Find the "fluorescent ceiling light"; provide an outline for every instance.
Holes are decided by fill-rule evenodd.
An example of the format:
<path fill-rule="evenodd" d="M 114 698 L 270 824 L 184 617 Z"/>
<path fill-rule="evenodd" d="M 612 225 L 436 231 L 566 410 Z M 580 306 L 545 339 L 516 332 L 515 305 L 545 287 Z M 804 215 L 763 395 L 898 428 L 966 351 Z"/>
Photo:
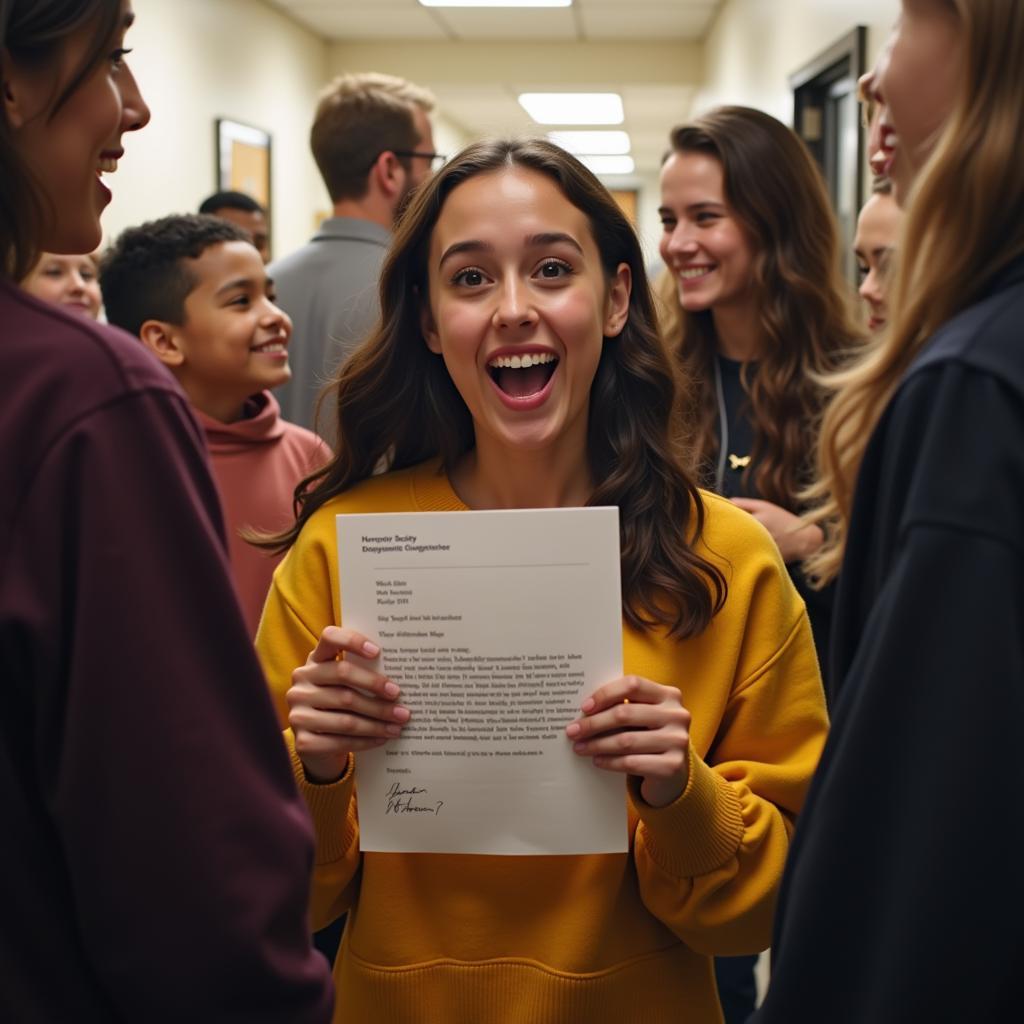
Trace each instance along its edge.
<path fill-rule="evenodd" d="M 562 8 L 571 6 L 573 0 L 419 0 L 420 4 L 427 7 L 491 8 L 544 8 Z"/>
<path fill-rule="evenodd" d="M 580 131 L 569 130 L 548 132 L 548 137 L 550 141 L 574 154 L 586 154 L 623 155 L 630 153 L 631 145 L 628 133 L 620 130 L 594 131 Z"/>
<path fill-rule="evenodd" d="M 634 159 L 627 155 L 579 155 L 578 159 L 596 175 L 625 175 L 632 174 L 635 169 Z"/>
<path fill-rule="evenodd" d="M 622 124 L 625 118 L 621 96 L 615 93 L 523 93 L 518 98 L 519 103 L 536 122 L 542 124 L 583 125 Z"/>

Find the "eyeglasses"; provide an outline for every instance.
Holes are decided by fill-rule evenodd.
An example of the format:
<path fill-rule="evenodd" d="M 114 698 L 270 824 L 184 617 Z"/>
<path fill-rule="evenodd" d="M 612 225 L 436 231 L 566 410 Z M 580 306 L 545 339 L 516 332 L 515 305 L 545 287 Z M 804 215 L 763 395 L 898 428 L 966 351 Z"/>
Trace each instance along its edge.
<path fill-rule="evenodd" d="M 436 171 L 443 167 L 447 160 L 447 156 L 438 153 L 419 151 L 405 151 L 393 150 L 391 151 L 395 156 L 402 157 L 417 157 L 431 161 L 431 169 Z"/>

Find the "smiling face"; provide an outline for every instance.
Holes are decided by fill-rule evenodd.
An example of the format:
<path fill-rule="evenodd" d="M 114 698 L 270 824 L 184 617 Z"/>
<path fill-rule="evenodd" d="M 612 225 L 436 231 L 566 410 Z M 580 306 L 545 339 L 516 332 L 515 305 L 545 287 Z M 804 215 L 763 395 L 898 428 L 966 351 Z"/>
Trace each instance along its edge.
<path fill-rule="evenodd" d="M 515 167 L 478 175 L 454 188 L 446 200 L 432 234 L 429 249 L 429 305 L 423 312 L 424 337 L 431 351 L 443 357 L 447 370 L 473 418 L 479 457 L 501 457 L 501 453 L 558 449 L 584 461 L 590 392 L 606 337 L 618 335 L 626 321 L 631 283 L 629 267 L 622 263 L 609 282 L 585 214 L 567 199 L 552 179 L 536 171 Z"/>
<path fill-rule="evenodd" d="M 902 216 L 899 208 L 891 195 L 873 194 L 861 211 L 858 219 L 854 247 L 861 279 L 859 293 L 869 308 L 869 328 L 873 333 L 881 330 L 887 322 L 886 292 L 888 269 L 899 232 Z"/>
<path fill-rule="evenodd" d="M 662 168 L 660 215 L 664 230 L 659 245 L 660 256 L 674 274 L 682 308 L 690 312 L 709 310 L 746 309 L 754 302 L 754 248 L 725 198 L 723 166 L 714 156 L 701 152 L 677 152 L 672 153 Z"/>
<path fill-rule="evenodd" d="M 122 152 L 121 134 L 140 128 L 149 121 L 149 111 L 124 60 L 123 40 L 132 16 L 125 1 L 119 29 L 106 54 L 58 109 L 52 106 L 79 69 L 94 42 L 92 25 L 84 26 L 63 40 L 55 59 L 43 67 L 24 67 L 12 60 L 4 69 L 4 104 L 15 147 L 41 189 L 49 215 L 39 242 L 47 251 L 62 253 L 92 252 L 101 241 L 100 215 L 112 197 L 99 175 L 114 172 Z"/>
<path fill-rule="evenodd" d="M 903 0 L 901 15 L 892 39 L 888 60 L 877 75 L 875 85 L 879 98 L 887 106 L 883 115 L 882 134 L 888 160 L 883 172 L 894 181 L 898 200 L 902 203 L 906 198 L 914 180 L 933 149 L 940 130 L 952 111 L 959 81 L 963 52 L 959 19 L 949 0 Z"/>
<path fill-rule="evenodd" d="M 45 253 L 21 284 L 24 290 L 37 297 L 93 319 L 99 318 L 102 301 L 96 262 L 93 256 L 68 256 Z"/>
<path fill-rule="evenodd" d="M 292 328 L 290 318 L 273 303 L 273 288 L 257 250 L 248 242 L 224 242 L 210 246 L 196 260 L 187 260 L 188 271 L 198 282 L 184 302 L 184 322 L 180 325 L 162 325 L 173 344 L 172 358 L 158 351 L 165 362 L 169 362 L 192 403 L 207 414 L 228 423 L 239 416 L 246 399 L 255 393 L 281 385 L 291 377 L 286 354 Z M 148 328 L 143 324 L 144 339 Z"/>

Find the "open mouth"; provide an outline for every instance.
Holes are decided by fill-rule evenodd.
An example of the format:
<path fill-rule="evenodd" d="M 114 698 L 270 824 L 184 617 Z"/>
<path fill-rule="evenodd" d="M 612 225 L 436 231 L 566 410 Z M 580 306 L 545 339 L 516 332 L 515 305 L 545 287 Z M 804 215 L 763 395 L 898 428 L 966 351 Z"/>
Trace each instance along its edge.
<path fill-rule="evenodd" d="M 883 124 L 880 129 L 879 149 L 871 158 L 871 165 L 873 172 L 879 175 L 888 176 L 891 171 L 895 159 L 898 142 L 898 137 L 894 129 L 887 125 Z"/>
<path fill-rule="evenodd" d="M 507 355 L 494 357 L 487 364 L 488 371 L 498 388 L 507 396 L 514 399 L 524 399 L 539 394 L 547 386 L 554 374 L 560 360 L 551 352 L 535 352 L 518 355 Z"/>

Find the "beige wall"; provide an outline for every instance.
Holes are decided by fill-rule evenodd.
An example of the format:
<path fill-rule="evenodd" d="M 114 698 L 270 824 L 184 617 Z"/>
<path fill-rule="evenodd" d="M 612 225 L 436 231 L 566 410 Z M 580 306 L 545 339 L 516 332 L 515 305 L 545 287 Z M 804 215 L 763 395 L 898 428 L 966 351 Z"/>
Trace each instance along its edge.
<path fill-rule="evenodd" d="M 274 253 L 281 256 L 303 244 L 312 232 L 314 212 L 329 205 L 308 148 L 308 131 L 317 94 L 327 77 L 327 43 L 259 0 L 132 0 L 138 19 L 127 40 L 134 53 L 128 58 L 153 113 L 148 129 L 125 138 L 126 155 L 117 174 L 109 180 L 115 197 L 103 221 L 108 239 L 125 227 L 169 213 L 195 211 L 200 201 L 215 189 L 214 119 L 226 116 L 270 131 L 273 141 L 272 184 Z"/>
<path fill-rule="evenodd" d="M 887 36 L 900 8 L 898 0 L 726 0 L 706 40 L 705 59 L 706 77 L 696 104 L 696 113 L 721 103 L 736 103 L 758 107 L 791 124 L 793 109 L 788 77 L 860 23 L 868 27 L 868 57 L 869 67 Z"/>
<path fill-rule="evenodd" d="M 470 89 L 501 83 L 512 86 L 519 82 L 549 82 L 552 88 L 593 87 L 600 85 L 618 87 L 634 82 L 674 84 L 699 84 L 702 72 L 702 46 L 680 42 L 561 42 L 531 41 L 405 42 L 398 41 L 338 42 L 331 45 L 330 60 L 334 72 L 372 69 L 404 76 L 429 87 L 457 86 Z"/>

